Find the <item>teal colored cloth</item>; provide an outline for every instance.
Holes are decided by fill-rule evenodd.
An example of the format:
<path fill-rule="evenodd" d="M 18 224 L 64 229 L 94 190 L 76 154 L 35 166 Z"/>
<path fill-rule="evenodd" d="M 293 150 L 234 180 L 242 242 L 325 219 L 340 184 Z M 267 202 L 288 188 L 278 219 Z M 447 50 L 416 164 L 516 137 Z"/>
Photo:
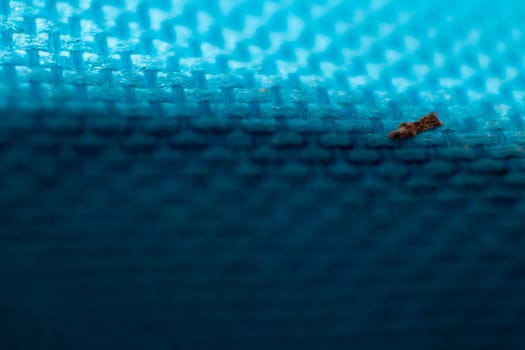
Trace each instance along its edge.
<path fill-rule="evenodd" d="M 0 349 L 380 349 L 525 349 L 522 322 L 525 316 L 524 282 L 525 144 L 523 115 L 525 91 L 523 11 L 525 7 L 520 1 L 270 0 L 91 0 L 0 1 Z M 415 121 L 434 110 L 445 125 L 407 140 L 393 141 L 387 135 L 405 121 Z"/>

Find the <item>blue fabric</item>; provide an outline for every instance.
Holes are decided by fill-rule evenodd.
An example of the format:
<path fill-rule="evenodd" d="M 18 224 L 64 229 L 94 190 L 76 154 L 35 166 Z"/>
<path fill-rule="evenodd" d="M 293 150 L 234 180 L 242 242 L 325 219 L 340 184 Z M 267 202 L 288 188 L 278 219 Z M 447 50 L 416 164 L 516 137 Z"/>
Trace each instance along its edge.
<path fill-rule="evenodd" d="M 518 1 L 490 1 L 200 0 L 70 0 L 0 1 L 0 349 L 224 349 L 319 348 L 524 349 L 523 322 L 525 315 L 524 247 L 525 183 L 523 4 Z M 387 134 L 404 121 L 414 121 L 435 110 L 445 126 L 396 143 Z"/>

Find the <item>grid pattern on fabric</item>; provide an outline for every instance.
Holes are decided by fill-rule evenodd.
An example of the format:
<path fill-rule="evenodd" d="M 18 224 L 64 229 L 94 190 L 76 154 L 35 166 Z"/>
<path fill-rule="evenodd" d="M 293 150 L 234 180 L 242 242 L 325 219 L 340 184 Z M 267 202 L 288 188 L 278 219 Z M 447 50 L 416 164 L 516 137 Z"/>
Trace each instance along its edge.
<path fill-rule="evenodd" d="M 523 116 L 525 91 L 522 6 L 518 1 L 504 1 L 500 7 L 486 1 L 225 0 L 0 1 L 0 349 L 54 348 L 173 349 L 230 348 L 369 348 L 484 349 L 525 347 L 521 322 L 525 316 L 524 282 L 525 144 Z M 405 121 L 413 121 L 435 110 L 445 126 L 400 142 L 390 140 L 387 133 Z"/>
<path fill-rule="evenodd" d="M 512 0 L 488 12 L 483 6 L 484 2 L 457 4 L 446 1 L 410 2 L 321 0 L 313 1 L 169 1 L 17 1 L 3 0 L 0 11 L 2 15 L 0 63 L 3 73 L 1 106 L 26 109 L 57 108 L 64 110 L 92 109 L 114 114 L 174 115 L 182 103 L 187 107 L 210 107 L 204 111 L 218 113 L 226 107 L 230 113 L 257 116 L 270 116 L 272 110 L 281 105 L 281 114 L 317 117 L 326 114 L 345 111 L 348 118 L 348 105 L 389 112 L 382 122 L 399 122 L 404 106 L 411 112 L 431 108 L 452 117 L 450 127 L 460 128 L 462 119 L 483 117 L 481 125 L 493 120 L 504 130 L 516 130 L 515 120 L 507 121 L 522 105 L 523 94 L 522 41 L 519 17 L 521 6 Z M 476 129 L 472 123 L 465 122 L 467 129 Z"/>

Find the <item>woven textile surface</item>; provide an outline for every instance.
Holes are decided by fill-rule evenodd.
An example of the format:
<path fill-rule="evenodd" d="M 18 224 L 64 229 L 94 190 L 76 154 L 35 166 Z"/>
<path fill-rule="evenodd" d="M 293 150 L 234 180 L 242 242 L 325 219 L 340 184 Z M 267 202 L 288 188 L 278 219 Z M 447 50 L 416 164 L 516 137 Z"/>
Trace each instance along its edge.
<path fill-rule="evenodd" d="M 524 349 L 525 289 L 525 156 L 524 111 L 525 86 L 523 5 L 519 1 L 327 0 L 70 0 L 0 0 L 0 349 L 224 349 L 319 348 Z M 403 122 L 416 120 L 434 110 L 445 125 L 402 141 L 392 141 L 387 134 Z"/>

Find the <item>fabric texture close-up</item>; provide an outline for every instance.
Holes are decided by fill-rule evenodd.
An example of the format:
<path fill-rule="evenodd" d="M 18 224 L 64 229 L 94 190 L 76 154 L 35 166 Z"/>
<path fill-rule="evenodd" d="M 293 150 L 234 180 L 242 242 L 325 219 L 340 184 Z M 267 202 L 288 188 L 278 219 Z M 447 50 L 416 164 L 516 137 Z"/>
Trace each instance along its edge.
<path fill-rule="evenodd" d="M 0 350 L 31 349 L 340 349 L 525 349 L 525 121 L 525 34 L 523 1 L 367 0 L 0 0 Z"/>

